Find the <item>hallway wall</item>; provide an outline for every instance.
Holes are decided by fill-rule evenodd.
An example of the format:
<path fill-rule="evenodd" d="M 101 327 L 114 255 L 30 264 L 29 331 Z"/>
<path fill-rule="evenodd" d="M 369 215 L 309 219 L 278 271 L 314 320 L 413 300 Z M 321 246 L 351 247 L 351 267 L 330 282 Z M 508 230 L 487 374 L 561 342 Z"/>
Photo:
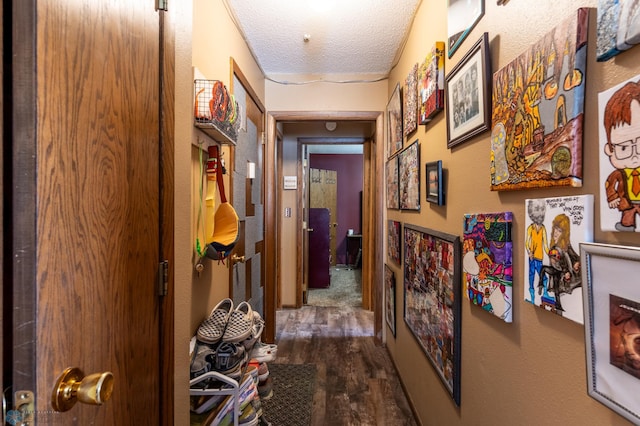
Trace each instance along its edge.
<path fill-rule="evenodd" d="M 421 146 L 420 163 L 442 160 L 446 178 L 446 207 L 426 203 L 421 195 L 422 209 L 420 214 L 390 210 L 386 213 L 390 219 L 461 236 L 463 214 L 508 211 L 514 212 L 513 252 L 513 324 L 507 324 L 471 305 L 466 296 L 462 296 L 461 406 L 456 406 L 403 320 L 402 270 L 393 262 L 387 262 L 397 271 L 397 335 L 393 337 L 385 323 L 386 342 L 422 424 L 427 425 L 492 425 L 583 424 L 616 425 L 629 424 L 626 420 L 588 396 L 586 386 L 584 326 L 536 308 L 523 300 L 522 290 L 524 247 L 525 199 L 593 193 L 599 206 L 598 166 L 597 93 L 640 73 L 640 48 L 635 47 L 605 63 L 595 62 L 597 0 L 579 1 L 561 1 L 543 0 L 535 3 L 513 0 L 502 6 L 486 0 L 484 16 L 451 59 L 446 60 L 445 73 L 449 72 L 486 30 L 489 34 L 492 71 L 502 68 L 579 7 L 591 7 L 586 90 L 584 141 L 584 179 L 582 188 L 560 188 L 497 192 L 490 191 L 489 159 L 490 133 L 486 132 L 450 150 L 446 147 L 447 136 L 444 112 L 410 136 L 411 141 L 419 139 Z M 447 2 L 422 2 L 400 61 L 388 82 L 388 97 L 398 82 L 403 82 L 414 63 L 421 62 L 434 42 L 447 39 Z M 627 233 L 606 233 L 599 230 L 599 213 L 595 209 L 595 241 L 640 246 L 640 235 Z"/>

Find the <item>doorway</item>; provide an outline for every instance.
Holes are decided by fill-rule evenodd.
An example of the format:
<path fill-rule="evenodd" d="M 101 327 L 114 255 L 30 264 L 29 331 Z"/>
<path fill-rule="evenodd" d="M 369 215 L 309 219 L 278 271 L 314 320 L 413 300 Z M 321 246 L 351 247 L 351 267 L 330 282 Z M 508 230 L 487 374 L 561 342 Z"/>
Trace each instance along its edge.
<path fill-rule="evenodd" d="M 383 197 L 376 193 L 376 187 L 382 187 L 384 174 L 383 153 L 383 113 L 376 112 L 270 112 L 267 119 L 267 149 L 265 165 L 270 175 L 267 179 L 267 198 L 273 201 L 273 206 L 281 213 L 269 218 L 266 226 L 279 230 L 275 233 L 277 249 L 289 245 L 295 247 L 304 247 L 307 225 L 302 214 L 291 216 L 291 209 L 304 214 L 302 205 L 299 201 L 305 180 L 302 163 L 294 173 L 283 170 L 283 161 L 287 160 L 282 141 L 284 124 L 308 122 L 323 126 L 326 121 L 369 122 L 374 129 L 372 137 L 364 143 L 364 183 L 362 199 L 363 222 L 362 227 L 362 308 L 374 311 L 374 325 L 376 338 L 381 339 L 382 319 L 381 311 L 382 289 L 382 245 L 376 241 L 382 234 Z M 272 289 L 266 289 L 274 294 L 277 287 L 280 303 L 268 306 L 274 318 L 277 307 L 302 307 L 303 281 L 304 249 L 295 251 L 292 258 L 286 258 L 278 253 L 275 257 L 277 270 L 281 271 Z M 293 303 L 287 303 L 287 287 L 282 282 L 288 280 L 282 263 L 292 263 L 295 258 L 295 272 L 291 280 L 296 284 L 293 290 Z M 295 183 L 299 182 L 292 196 L 285 185 L 293 179 Z M 293 244 L 282 239 L 284 234 L 293 239 Z M 300 156 L 299 148 L 293 161 Z M 292 229 L 293 237 L 285 230 Z"/>

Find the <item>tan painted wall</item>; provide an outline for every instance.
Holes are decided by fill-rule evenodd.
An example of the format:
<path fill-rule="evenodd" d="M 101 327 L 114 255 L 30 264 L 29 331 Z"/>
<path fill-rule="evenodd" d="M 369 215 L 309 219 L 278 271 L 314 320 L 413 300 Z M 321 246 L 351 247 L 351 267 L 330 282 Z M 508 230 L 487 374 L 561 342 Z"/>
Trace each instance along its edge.
<path fill-rule="evenodd" d="M 522 283 L 525 211 L 524 199 L 532 198 L 595 193 L 597 207 L 599 202 L 597 119 L 597 93 L 640 73 L 640 49 L 635 48 L 606 63 L 595 62 L 595 24 L 597 0 L 579 1 L 540 0 L 534 3 L 520 0 L 512 0 L 504 6 L 497 6 L 495 1 L 486 0 L 486 14 L 445 67 L 447 73 L 486 30 L 489 34 L 493 70 L 499 70 L 580 6 L 592 7 L 590 21 L 584 135 L 584 187 L 578 188 L 538 189 L 498 193 L 489 190 L 489 133 L 485 133 L 451 150 L 446 147 L 446 125 L 444 112 L 427 126 L 420 126 L 411 140 L 418 138 L 421 144 L 421 163 L 440 159 L 448 173 L 447 206 L 438 208 L 423 203 L 421 214 L 388 211 L 388 218 L 461 236 L 463 213 L 506 211 L 514 212 L 514 292 L 513 324 L 507 324 L 469 304 L 465 297 L 462 301 L 462 343 L 461 406 L 457 408 L 403 321 L 402 271 L 398 270 L 397 338 L 387 333 L 387 344 L 423 425 L 523 425 L 555 424 L 572 425 L 622 425 L 628 422 L 587 395 L 584 335 L 584 326 L 540 310 L 523 301 Z M 422 2 L 404 52 L 389 81 L 388 97 L 397 82 L 403 81 L 412 65 L 422 61 L 433 42 L 446 39 L 446 1 Z M 640 235 L 599 232 L 599 213 L 595 208 L 595 241 L 640 245 Z"/>

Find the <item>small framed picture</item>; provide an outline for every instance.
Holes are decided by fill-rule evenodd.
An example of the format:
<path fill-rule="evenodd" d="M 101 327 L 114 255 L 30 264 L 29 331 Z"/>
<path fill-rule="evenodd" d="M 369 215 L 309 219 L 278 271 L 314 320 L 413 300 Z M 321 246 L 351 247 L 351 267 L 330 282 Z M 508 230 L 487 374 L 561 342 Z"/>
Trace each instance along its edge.
<path fill-rule="evenodd" d="M 445 93 L 447 124 L 447 146 L 451 148 L 489 129 L 490 122 L 491 96 L 490 91 L 491 67 L 489 57 L 488 33 L 484 33 L 481 37 L 446 77 L 446 86 Z"/>
<path fill-rule="evenodd" d="M 403 124 L 402 105 L 400 84 L 398 82 L 387 105 L 387 157 L 389 158 L 399 152 L 403 147 Z"/>
<path fill-rule="evenodd" d="M 582 273 L 586 355 L 587 361 L 587 389 L 590 396 L 635 424 L 640 424 L 640 345 L 640 288 L 637 284 L 637 273 L 640 268 L 640 248 L 596 243 L 580 243 Z"/>
<path fill-rule="evenodd" d="M 426 180 L 427 194 L 426 198 L 428 202 L 434 203 L 438 205 L 444 205 L 443 183 L 442 178 L 442 164 L 441 160 L 426 163 Z"/>
<path fill-rule="evenodd" d="M 448 0 L 447 14 L 448 20 L 448 56 L 450 59 L 470 32 L 483 16 L 485 11 L 484 0 Z"/>

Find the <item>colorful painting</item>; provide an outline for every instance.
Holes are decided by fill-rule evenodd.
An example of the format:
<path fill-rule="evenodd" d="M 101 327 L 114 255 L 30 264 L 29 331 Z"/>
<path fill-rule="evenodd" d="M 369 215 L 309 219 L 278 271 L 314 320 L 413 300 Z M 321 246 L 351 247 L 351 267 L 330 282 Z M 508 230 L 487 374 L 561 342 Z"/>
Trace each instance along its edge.
<path fill-rule="evenodd" d="M 390 157 L 394 155 L 403 148 L 403 123 L 402 108 L 400 84 L 398 82 L 387 105 L 387 128 L 388 132 L 387 145 L 387 156 Z"/>
<path fill-rule="evenodd" d="M 512 274 L 512 213 L 507 211 L 502 213 L 476 214 L 466 214 L 464 218 L 463 264 L 463 277 L 468 297 L 471 303 L 500 318 L 508 323 L 512 322 L 513 299 L 512 294 L 513 279 Z"/>
<path fill-rule="evenodd" d="M 400 210 L 420 210 L 420 159 L 419 144 L 417 140 L 398 155 L 399 159 L 399 183 L 400 205 Z"/>
<path fill-rule="evenodd" d="M 406 323 L 457 405 L 460 405 L 460 331 L 461 327 L 460 262 L 460 237 L 405 224 L 404 233 L 404 318 Z"/>
<path fill-rule="evenodd" d="M 597 61 L 606 61 L 624 51 L 629 49 L 640 42 L 640 8 L 637 7 L 637 0 L 599 0 L 598 4 L 597 19 L 597 47 L 596 49 Z"/>
<path fill-rule="evenodd" d="M 444 42 L 436 42 L 431 50 L 427 55 L 424 62 L 421 64 L 418 75 L 419 87 L 419 98 L 420 104 L 418 124 L 425 124 L 430 121 L 439 112 L 443 110 L 445 101 L 444 96 Z"/>
<path fill-rule="evenodd" d="M 396 285 L 395 272 L 386 264 L 384 265 L 385 275 L 385 310 L 386 322 L 391 330 L 394 337 L 396 336 Z"/>
<path fill-rule="evenodd" d="M 404 115 L 404 131 L 405 137 L 415 131 L 417 127 L 418 95 L 417 83 L 418 71 L 418 64 L 416 63 L 412 68 L 405 81 L 403 93 L 404 107 L 403 111 Z"/>
<path fill-rule="evenodd" d="M 600 223 L 602 231 L 640 232 L 640 225 L 637 220 L 640 215 L 640 147 L 639 143 L 640 129 L 640 76 L 637 76 L 601 93 L 598 98 L 599 118 L 599 133 L 600 207 Z"/>
<path fill-rule="evenodd" d="M 386 164 L 386 182 L 387 204 L 387 209 L 399 209 L 400 206 L 399 201 L 399 179 L 398 160 L 397 156 L 389 160 Z"/>
<path fill-rule="evenodd" d="M 387 241 L 388 253 L 388 258 L 394 262 L 399 265 L 401 261 L 401 223 L 397 221 L 389 220 L 388 223 L 388 237 Z"/>
<path fill-rule="evenodd" d="M 535 305 L 581 324 L 584 324 L 581 266 L 579 248 L 580 242 L 593 242 L 593 221 L 594 195 L 575 196 L 535 199 L 526 199 L 525 204 L 527 215 L 525 222 L 524 299 Z"/>
<path fill-rule="evenodd" d="M 517 58 L 494 74 L 492 94 L 491 190 L 511 190 L 541 187 L 562 186 L 582 186 L 582 154 L 588 22 L 588 9 L 578 9 L 575 15 L 561 23 Z"/>

